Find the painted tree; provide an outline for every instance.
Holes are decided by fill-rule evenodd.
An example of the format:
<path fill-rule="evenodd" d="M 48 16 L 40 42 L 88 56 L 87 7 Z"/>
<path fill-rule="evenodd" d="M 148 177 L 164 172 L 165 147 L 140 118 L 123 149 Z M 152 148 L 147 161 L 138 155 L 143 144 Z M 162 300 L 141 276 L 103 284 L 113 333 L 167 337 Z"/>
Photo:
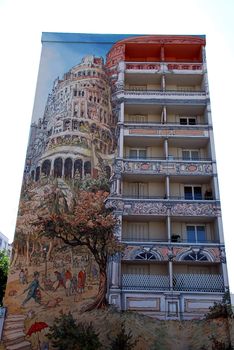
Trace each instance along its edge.
<path fill-rule="evenodd" d="M 92 254 L 99 267 L 100 278 L 99 283 L 99 289 L 96 297 L 93 303 L 86 308 L 87 311 L 97 308 L 104 308 L 107 304 L 106 296 L 107 290 L 107 268 L 109 257 L 123 250 L 123 246 L 114 235 L 114 228 L 116 224 L 116 220 L 111 209 L 106 208 L 105 203 L 108 193 L 104 191 L 94 191 L 94 192 L 79 190 L 77 194 L 73 199 L 73 205 L 72 210 L 62 211 L 58 211 L 54 214 L 41 217 L 38 223 L 44 235 L 51 238 L 59 238 L 67 245 L 72 247 L 81 246 L 87 247 Z"/>

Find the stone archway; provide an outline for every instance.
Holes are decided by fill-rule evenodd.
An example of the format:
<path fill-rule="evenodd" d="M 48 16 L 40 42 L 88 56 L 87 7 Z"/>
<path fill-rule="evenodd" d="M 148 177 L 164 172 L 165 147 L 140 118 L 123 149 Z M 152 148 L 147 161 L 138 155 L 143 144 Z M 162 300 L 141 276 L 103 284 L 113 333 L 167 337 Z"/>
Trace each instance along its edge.
<path fill-rule="evenodd" d="M 51 161 L 49 160 L 45 160 L 42 164 L 41 171 L 44 175 L 48 176 L 50 175 L 51 167 Z"/>
<path fill-rule="evenodd" d="M 71 158 L 67 158 L 65 161 L 64 166 L 64 177 L 67 178 L 72 178 L 72 160 Z"/>
<path fill-rule="evenodd" d="M 54 177 L 62 177 L 63 162 L 62 158 L 56 158 L 54 162 Z"/>

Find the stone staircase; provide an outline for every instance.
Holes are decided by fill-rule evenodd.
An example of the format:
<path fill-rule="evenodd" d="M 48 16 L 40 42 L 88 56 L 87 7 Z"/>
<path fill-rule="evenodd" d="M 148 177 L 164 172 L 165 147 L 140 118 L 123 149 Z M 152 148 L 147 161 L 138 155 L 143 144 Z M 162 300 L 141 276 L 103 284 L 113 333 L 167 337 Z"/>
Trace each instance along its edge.
<path fill-rule="evenodd" d="M 20 314 L 18 315 L 8 315 L 5 320 L 4 324 L 3 337 L 3 341 L 6 350 L 27 350 L 31 349 L 31 343 L 25 339 L 26 334 L 24 332 L 24 325 L 25 315 Z"/>

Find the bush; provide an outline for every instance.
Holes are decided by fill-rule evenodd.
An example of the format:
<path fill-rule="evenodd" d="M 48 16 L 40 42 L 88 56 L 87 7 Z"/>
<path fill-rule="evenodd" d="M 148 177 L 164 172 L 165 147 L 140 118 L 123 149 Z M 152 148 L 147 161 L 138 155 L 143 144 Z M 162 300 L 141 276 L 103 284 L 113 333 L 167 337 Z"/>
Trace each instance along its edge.
<path fill-rule="evenodd" d="M 99 340 L 98 333 L 96 333 L 91 322 L 90 324 L 84 323 L 76 323 L 71 313 L 66 314 L 61 314 L 60 318 L 56 318 L 52 327 L 50 327 L 50 332 L 47 337 L 52 340 L 52 344 L 56 349 L 61 350 L 65 350 L 69 349 L 76 350 L 96 350 L 100 348 L 101 344 Z"/>
<path fill-rule="evenodd" d="M 229 289 L 228 288 L 225 292 L 221 302 L 217 303 L 218 302 L 214 302 L 214 305 L 210 307 L 209 306 L 209 311 L 205 316 L 206 319 L 212 319 L 222 317 L 224 318 L 233 317 L 233 313 L 231 305 L 231 301 Z"/>
<path fill-rule="evenodd" d="M 132 339 L 133 337 L 131 331 L 130 331 L 127 333 L 126 334 L 125 323 L 123 322 L 122 321 L 120 330 L 115 339 L 112 341 L 110 350 L 130 350 L 134 348 L 138 340 L 136 339 L 134 342 Z"/>

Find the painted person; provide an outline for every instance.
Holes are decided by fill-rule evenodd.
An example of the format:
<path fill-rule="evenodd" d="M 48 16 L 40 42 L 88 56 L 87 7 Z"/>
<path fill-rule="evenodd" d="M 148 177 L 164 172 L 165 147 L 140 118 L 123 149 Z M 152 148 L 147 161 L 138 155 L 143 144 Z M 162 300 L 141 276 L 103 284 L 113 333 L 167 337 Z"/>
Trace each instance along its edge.
<path fill-rule="evenodd" d="M 66 291 L 66 295 L 69 296 L 71 295 L 71 291 L 72 281 L 71 283 L 72 277 L 72 273 L 68 270 L 66 270 L 65 275 L 65 283 Z"/>
<path fill-rule="evenodd" d="M 30 299 L 34 299 L 35 302 L 41 304 L 41 295 L 40 290 L 45 290 L 40 286 L 39 281 L 39 272 L 35 271 L 34 274 L 34 278 L 33 280 L 28 287 L 24 290 L 23 295 L 27 290 L 28 292 L 28 294 L 24 301 L 22 302 L 22 306 L 24 306 Z"/>
<path fill-rule="evenodd" d="M 86 273 L 84 267 L 80 272 L 79 270 L 78 277 L 78 293 L 82 293 L 84 292 L 86 277 Z"/>
<path fill-rule="evenodd" d="M 54 272 L 54 273 L 56 277 L 56 281 L 54 282 L 57 282 L 57 285 L 54 290 L 55 292 L 61 285 L 65 290 L 66 288 L 66 287 L 64 283 L 64 278 L 62 274 L 63 273 L 61 273 L 57 271 Z"/>
<path fill-rule="evenodd" d="M 25 284 L 25 274 L 24 269 L 21 269 L 19 275 L 19 280 L 21 284 Z"/>

